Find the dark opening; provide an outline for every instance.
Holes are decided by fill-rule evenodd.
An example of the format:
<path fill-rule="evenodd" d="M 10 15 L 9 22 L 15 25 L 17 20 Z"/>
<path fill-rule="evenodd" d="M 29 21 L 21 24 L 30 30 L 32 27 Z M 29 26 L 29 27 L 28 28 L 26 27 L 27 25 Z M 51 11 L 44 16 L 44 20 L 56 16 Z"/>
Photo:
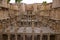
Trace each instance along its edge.
<path fill-rule="evenodd" d="M 40 40 L 40 35 L 36 35 L 35 37 L 34 35 L 34 40 Z"/>
<path fill-rule="evenodd" d="M 17 36 L 17 40 L 23 40 L 23 36 L 19 35 Z"/>
<path fill-rule="evenodd" d="M 55 35 L 50 35 L 50 40 L 55 40 Z"/>
<path fill-rule="evenodd" d="M 7 34 L 3 34 L 3 40 L 8 40 L 8 35 Z"/>
<path fill-rule="evenodd" d="M 43 35 L 42 40 L 47 40 L 48 38 L 48 36 L 47 35 Z"/>
<path fill-rule="evenodd" d="M 10 40 L 15 40 L 15 35 L 11 34 L 10 36 Z"/>
<path fill-rule="evenodd" d="M 25 40 L 32 40 L 32 35 L 25 35 Z"/>

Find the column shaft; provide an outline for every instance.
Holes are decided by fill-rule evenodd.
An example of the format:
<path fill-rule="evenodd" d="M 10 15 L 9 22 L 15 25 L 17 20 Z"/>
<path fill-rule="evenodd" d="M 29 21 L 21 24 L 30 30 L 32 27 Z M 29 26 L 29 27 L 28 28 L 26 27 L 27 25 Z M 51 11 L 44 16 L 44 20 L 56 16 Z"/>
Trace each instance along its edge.
<path fill-rule="evenodd" d="M 42 40 L 43 34 L 40 34 L 40 40 Z"/>
<path fill-rule="evenodd" d="M 15 34 L 15 40 L 17 40 L 17 34 Z"/>
<path fill-rule="evenodd" d="M 32 40 L 34 40 L 34 33 L 32 36 Z"/>
<path fill-rule="evenodd" d="M 23 36 L 23 40 L 25 40 L 25 33 Z"/>
<path fill-rule="evenodd" d="M 2 38 L 2 34 L 0 34 L 0 40 L 4 39 Z"/>
<path fill-rule="evenodd" d="M 32 40 L 34 40 L 34 22 L 32 22 Z"/>
<path fill-rule="evenodd" d="M 48 40 L 50 40 L 50 34 L 46 35 L 48 36 Z"/>
<path fill-rule="evenodd" d="M 10 40 L 10 34 L 8 34 L 8 40 Z"/>

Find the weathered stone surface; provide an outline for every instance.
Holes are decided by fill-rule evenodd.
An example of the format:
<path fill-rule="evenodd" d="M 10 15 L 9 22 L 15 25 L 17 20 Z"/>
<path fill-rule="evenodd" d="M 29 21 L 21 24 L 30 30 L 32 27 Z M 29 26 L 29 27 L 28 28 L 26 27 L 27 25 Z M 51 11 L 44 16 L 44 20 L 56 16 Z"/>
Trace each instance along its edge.
<path fill-rule="evenodd" d="M 12 35 L 13 33 L 15 34 L 18 33 L 19 34 L 19 33 L 26 33 L 27 34 L 28 33 L 28 34 L 30 33 L 33 34 L 34 37 L 34 33 L 39 34 L 40 35 L 42 33 L 43 34 L 44 33 L 44 34 L 47 34 L 48 33 L 48 34 L 60 34 L 60 8 L 59 8 L 60 6 L 59 5 L 60 4 L 60 1 L 55 4 L 53 1 L 52 3 L 47 3 L 46 5 L 43 5 L 42 3 L 35 3 L 35 4 L 24 4 L 24 3 L 21 3 L 21 4 L 7 4 L 5 0 L 3 1 L 4 3 L 1 3 L 2 5 L 0 5 L 0 31 L 3 34 L 3 33 L 11 33 Z M 57 35 L 58 38 L 57 38 L 59 40 L 59 38 L 60 36 Z M 57 6 L 56 5 L 57 4 Z M 5 3 L 5 4 L 4 4 Z M 54 5 L 53 4 L 54 4 Z"/>

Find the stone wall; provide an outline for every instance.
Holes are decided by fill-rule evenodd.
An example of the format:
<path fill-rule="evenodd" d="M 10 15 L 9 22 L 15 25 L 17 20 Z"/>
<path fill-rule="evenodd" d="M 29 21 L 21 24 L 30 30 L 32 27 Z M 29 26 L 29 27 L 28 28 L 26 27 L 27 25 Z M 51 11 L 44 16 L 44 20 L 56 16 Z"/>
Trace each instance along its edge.
<path fill-rule="evenodd" d="M 53 0 L 53 5 L 52 6 L 53 8 L 57 8 L 60 7 L 60 0 Z"/>

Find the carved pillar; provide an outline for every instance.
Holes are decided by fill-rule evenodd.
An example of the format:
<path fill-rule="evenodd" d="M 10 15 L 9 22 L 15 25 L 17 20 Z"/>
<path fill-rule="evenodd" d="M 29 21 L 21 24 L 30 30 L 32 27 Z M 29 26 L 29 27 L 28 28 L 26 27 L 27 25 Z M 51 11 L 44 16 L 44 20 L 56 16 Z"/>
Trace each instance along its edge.
<path fill-rule="evenodd" d="M 37 4 L 34 4 L 33 7 L 34 8 L 34 12 L 37 12 Z"/>
<path fill-rule="evenodd" d="M 40 38 L 40 40 L 42 40 L 43 35 L 41 33 Z"/>
<path fill-rule="evenodd" d="M 2 31 L 3 33 L 2 28 L 3 30 L 2 25 L 2 21 L 0 21 L 0 40 L 2 40 Z"/>
<path fill-rule="evenodd" d="M 23 12 L 25 12 L 25 5 L 24 2 L 22 8 L 23 6 Z"/>
<path fill-rule="evenodd" d="M 8 34 L 8 40 L 10 40 L 10 34 Z"/>
<path fill-rule="evenodd" d="M 18 28 L 19 27 L 15 26 L 15 40 L 17 40 L 17 32 Z M 16 26 L 16 23 L 15 24 Z"/>
<path fill-rule="evenodd" d="M 41 29 L 40 38 L 40 40 L 42 40 L 43 34 Z"/>
<path fill-rule="evenodd" d="M 8 36 L 8 40 L 10 40 L 10 30 L 11 29 L 7 30 Z"/>
<path fill-rule="evenodd" d="M 4 39 L 2 38 L 2 34 L 0 34 L 0 40 Z"/>
<path fill-rule="evenodd" d="M 46 35 L 48 36 L 48 40 L 50 40 L 50 34 Z"/>
<path fill-rule="evenodd" d="M 25 40 L 25 34 L 26 30 L 25 32 L 26 28 L 24 24 L 24 21 L 23 23 L 24 31 L 23 36 L 23 40 Z"/>
<path fill-rule="evenodd" d="M 32 34 L 32 40 L 34 40 L 34 34 Z"/>
<path fill-rule="evenodd" d="M 34 40 L 34 22 L 32 22 L 32 40 Z"/>
<path fill-rule="evenodd" d="M 25 34 L 23 34 L 23 40 L 25 40 Z"/>
<path fill-rule="evenodd" d="M 15 40 L 17 40 L 17 34 L 15 34 Z"/>

